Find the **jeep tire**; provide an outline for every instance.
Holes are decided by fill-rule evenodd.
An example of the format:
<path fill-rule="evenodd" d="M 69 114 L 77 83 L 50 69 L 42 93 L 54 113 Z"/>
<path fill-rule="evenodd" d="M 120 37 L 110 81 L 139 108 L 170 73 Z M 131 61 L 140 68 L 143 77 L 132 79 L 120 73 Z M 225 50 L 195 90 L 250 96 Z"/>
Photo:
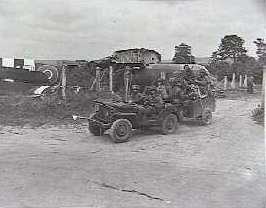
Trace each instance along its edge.
<path fill-rule="evenodd" d="M 166 135 L 169 134 L 175 133 L 176 130 L 178 125 L 177 116 L 173 114 L 169 114 L 163 118 L 161 125 L 161 130 L 162 134 Z"/>
<path fill-rule="evenodd" d="M 119 119 L 115 121 L 114 122 L 111 127 L 109 133 L 110 136 L 115 143 L 118 143 L 127 142 L 132 135 L 132 125 L 130 121 L 126 119 Z"/>

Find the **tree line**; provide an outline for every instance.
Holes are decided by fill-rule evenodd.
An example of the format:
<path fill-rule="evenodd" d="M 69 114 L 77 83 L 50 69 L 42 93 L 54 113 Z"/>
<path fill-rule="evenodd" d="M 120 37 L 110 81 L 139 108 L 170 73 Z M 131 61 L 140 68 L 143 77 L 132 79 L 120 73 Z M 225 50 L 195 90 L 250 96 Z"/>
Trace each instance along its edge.
<path fill-rule="evenodd" d="M 257 59 L 246 54 L 248 52 L 244 46 L 245 40 L 242 38 L 234 34 L 235 35 L 227 35 L 222 38 L 217 50 L 214 51 L 210 57 L 209 63 L 206 66 L 210 72 L 216 76 L 219 81 L 225 76 L 231 77 L 234 72 L 237 76 L 246 74 L 254 77 L 257 83 L 261 83 L 262 79 L 262 70 L 263 64 L 266 64 L 266 44 L 263 38 L 257 38 L 254 42 L 257 48 L 256 55 L 257 53 Z M 184 63 L 191 64 L 195 64 L 195 56 L 192 55 L 192 48 L 189 44 L 182 43 L 176 46 L 175 46 L 175 54 L 172 60 L 174 64 L 175 63 L 184 64 Z"/>

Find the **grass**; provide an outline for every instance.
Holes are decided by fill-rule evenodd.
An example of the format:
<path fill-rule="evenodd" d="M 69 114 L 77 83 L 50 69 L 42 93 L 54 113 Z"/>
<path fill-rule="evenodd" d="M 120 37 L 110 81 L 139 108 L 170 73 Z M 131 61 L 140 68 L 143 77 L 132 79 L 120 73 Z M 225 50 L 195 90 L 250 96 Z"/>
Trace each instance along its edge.
<path fill-rule="evenodd" d="M 2 89 L 2 94 L 0 94 L 0 125 L 11 126 L 19 126 L 23 127 L 29 125 L 32 127 L 38 127 L 44 125 L 54 125 L 67 124 L 73 122 L 72 117 L 73 114 L 79 114 L 77 115 L 87 116 L 91 113 L 94 108 L 93 100 L 101 97 L 106 98 L 110 98 L 114 96 L 109 92 L 98 92 L 86 90 L 82 91 L 78 94 L 75 94 L 73 90 L 69 89 L 67 91 L 67 98 L 65 102 L 59 99 L 61 94 L 58 92 L 51 94 L 46 95 L 39 97 L 33 97 L 26 93 L 16 93 L 12 92 L 10 88 L 5 93 Z"/>

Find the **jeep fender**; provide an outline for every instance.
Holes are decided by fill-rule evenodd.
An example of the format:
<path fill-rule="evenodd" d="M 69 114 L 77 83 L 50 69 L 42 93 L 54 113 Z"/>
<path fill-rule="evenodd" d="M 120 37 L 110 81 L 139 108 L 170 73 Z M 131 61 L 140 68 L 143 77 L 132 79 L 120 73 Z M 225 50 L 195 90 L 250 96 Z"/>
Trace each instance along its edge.
<path fill-rule="evenodd" d="M 112 117 L 112 122 L 114 122 L 119 119 L 126 119 L 130 121 L 132 125 L 132 128 L 136 128 L 138 125 L 137 117 L 136 113 L 116 113 L 118 114 L 114 114 Z"/>

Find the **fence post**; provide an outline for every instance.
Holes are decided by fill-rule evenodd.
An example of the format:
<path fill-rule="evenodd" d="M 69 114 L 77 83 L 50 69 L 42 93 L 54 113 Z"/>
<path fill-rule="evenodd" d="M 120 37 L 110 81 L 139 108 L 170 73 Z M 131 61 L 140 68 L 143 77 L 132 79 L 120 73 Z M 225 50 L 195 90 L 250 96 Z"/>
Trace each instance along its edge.
<path fill-rule="evenodd" d="M 244 83 L 243 87 L 247 88 L 247 74 L 245 74 Z"/>
<path fill-rule="evenodd" d="M 264 65 L 263 68 L 263 73 L 262 88 L 262 104 L 264 107 L 265 101 L 265 90 L 266 84 L 265 86 L 266 82 L 265 84 L 266 80 L 266 65 Z"/>
<path fill-rule="evenodd" d="M 125 102 L 128 102 L 130 90 L 129 87 L 130 72 L 131 74 L 130 69 L 128 66 L 126 66 L 124 74 L 124 80 L 126 92 L 125 93 Z"/>
<path fill-rule="evenodd" d="M 241 74 L 239 77 L 239 88 L 243 88 L 242 87 L 243 78 Z"/>
<path fill-rule="evenodd" d="M 224 90 L 227 90 L 227 82 L 228 84 L 227 76 L 224 76 Z"/>
<path fill-rule="evenodd" d="M 235 89 L 236 88 L 235 81 L 235 73 L 233 73 L 232 78 L 231 85 L 231 89 Z"/>
<path fill-rule="evenodd" d="M 109 89 L 111 92 L 112 94 L 113 92 L 113 68 L 111 65 L 109 68 Z"/>
<path fill-rule="evenodd" d="M 63 65 L 62 70 L 61 81 L 62 79 L 62 96 L 63 100 L 66 100 L 66 80 L 67 82 L 66 77 L 66 72 L 65 65 Z"/>

